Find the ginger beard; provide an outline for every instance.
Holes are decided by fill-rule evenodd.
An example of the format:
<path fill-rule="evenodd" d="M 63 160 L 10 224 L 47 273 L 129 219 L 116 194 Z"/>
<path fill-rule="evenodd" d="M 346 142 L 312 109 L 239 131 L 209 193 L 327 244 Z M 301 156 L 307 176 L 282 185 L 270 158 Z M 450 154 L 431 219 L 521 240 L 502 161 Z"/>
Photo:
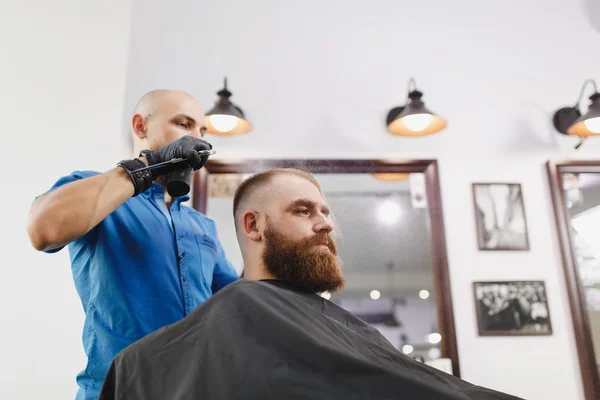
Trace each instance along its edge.
<path fill-rule="evenodd" d="M 326 291 L 334 292 L 343 288 L 345 283 L 337 255 L 337 248 L 332 238 L 326 233 L 320 233 L 298 241 L 288 239 L 282 234 L 274 229 L 272 225 L 267 220 L 267 227 L 264 232 L 265 242 L 262 258 L 266 270 L 280 280 L 311 292 L 318 293 Z M 329 251 L 316 246 L 323 243 L 328 243 Z"/>

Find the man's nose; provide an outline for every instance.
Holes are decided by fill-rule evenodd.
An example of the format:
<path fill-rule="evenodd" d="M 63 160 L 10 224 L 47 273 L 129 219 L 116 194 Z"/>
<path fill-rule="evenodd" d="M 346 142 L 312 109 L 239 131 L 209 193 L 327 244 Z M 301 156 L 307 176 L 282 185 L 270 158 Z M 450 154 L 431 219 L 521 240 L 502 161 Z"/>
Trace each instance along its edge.
<path fill-rule="evenodd" d="M 317 233 L 324 232 L 329 233 L 333 231 L 334 227 L 333 221 L 328 217 L 321 215 L 318 220 L 313 226 L 313 230 Z"/>
<path fill-rule="evenodd" d="M 202 139 L 202 134 L 200 130 L 198 129 L 194 129 L 189 131 L 191 136 L 195 138 Z"/>

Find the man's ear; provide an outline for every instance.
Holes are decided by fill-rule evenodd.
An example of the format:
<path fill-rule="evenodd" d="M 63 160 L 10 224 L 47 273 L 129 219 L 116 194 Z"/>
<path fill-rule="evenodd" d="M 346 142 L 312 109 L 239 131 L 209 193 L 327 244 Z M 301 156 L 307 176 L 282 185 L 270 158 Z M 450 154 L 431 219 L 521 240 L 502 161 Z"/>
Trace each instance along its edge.
<path fill-rule="evenodd" d="M 246 211 L 242 216 L 242 227 L 244 235 L 251 240 L 256 241 L 260 241 L 262 236 L 259 229 L 259 225 L 258 214 L 254 211 Z"/>
<path fill-rule="evenodd" d="M 135 114 L 133 115 L 132 120 L 132 129 L 136 136 L 141 139 L 145 139 L 147 137 L 146 130 L 145 121 L 144 117 L 140 114 Z"/>

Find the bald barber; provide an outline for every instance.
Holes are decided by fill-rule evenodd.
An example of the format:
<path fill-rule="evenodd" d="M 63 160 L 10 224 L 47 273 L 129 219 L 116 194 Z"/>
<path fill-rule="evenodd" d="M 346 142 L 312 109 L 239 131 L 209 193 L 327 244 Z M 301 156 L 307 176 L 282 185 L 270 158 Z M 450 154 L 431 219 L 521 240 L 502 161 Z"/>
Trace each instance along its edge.
<path fill-rule="evenodd" d="M 116 167 L 104 172 L 78 170 L 57 180 L 49 190 L 35 199 L 30 212 L 27 229 L 33 248 L 46 253 L 56 253 L 68 245 L 74 282 L 84 308 L 83 344 L 88 363 L 77 376 L 77 400 L 93 400 L 97 399 L 108 369 L 114 357 L 124 348 L 153 331 L 182 319 L 213 294 L 238 278 L 238 274 L 227 259 L 219 240 L 214 222 L 199 212 L 182 204 L 188 197 L 171 198 L 166 189 L 169 170 L 157 169 L 140 177 L 134 170 L 176 158 L 186 157 L 193 170 L 202 169 L 208 158 L 198 156 L 197 151 L 210 149 L 211 145 L 202 139 L 206 131 L 204 111 L 190 94 L 176 91 L 158 90 L 142 96 L 130 120 L 134 147 L 134 158 L 115 163 Z"/>

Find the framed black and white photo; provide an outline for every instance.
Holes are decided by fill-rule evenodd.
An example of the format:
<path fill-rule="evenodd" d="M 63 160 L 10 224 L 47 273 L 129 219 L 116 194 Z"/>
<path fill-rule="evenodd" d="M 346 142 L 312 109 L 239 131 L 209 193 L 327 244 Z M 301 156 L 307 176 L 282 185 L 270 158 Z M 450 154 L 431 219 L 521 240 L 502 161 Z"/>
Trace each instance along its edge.
<path fill-rule="evenodd" d="M 479 336 L 519 336 L 552 335 L 552 328 L 545 285 L 543 281 L 502 281 L 500 282 L 474 282 L 473 285 L 478 325 Z"/>
<path fill-rule="evenodd" d="M 521 185 L 517 183 L 476 183 L 472 184 L 474 203 L 478 245 L 480 250 L 529 250 L 528 232 Z"/>

